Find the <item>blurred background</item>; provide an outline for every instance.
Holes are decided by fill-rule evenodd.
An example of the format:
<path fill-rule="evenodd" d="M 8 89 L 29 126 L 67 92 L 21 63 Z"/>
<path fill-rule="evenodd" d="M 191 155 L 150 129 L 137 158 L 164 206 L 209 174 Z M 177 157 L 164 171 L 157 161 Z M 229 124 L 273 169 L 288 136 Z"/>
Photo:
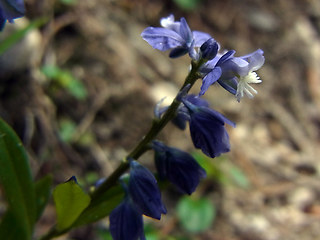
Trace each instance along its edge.
<path fill-rule="evenodd" d="M 0 116 L 10 124 L 18 133 L 29 153 L 34 175 L 37 179 L 49 173 L 53 173 L 55 184 L 63 182 L 75 175 L 82 186 L 87 189 L 98 179 L 107 177 L 149 128 L 155 103 L 166 96 L 168 101 L 176 94 L 189 70 L 190 58 L 169 59 L 168 54 L 153 49 L 139 36 L 146 26 L 159 26 L 159 19 L 173 13 L 177 20 L 185 16 L 191 29 L 210 33 L 224 49 L 236 49 L 236 56 L 245 55 L 259 48 L 264 49 L 266 61 L 258 73 L 263 82 L 255 87 L 259 94 L 253 99 L 244 98 L 239 104 L 233 96 L 218 86 L 212 86 L 205 96 L 212 106 L 237 124 L 236 129 L 228 128 L 232 152 L 211 160 L 194 150 L 188 131 L 182 132 L 169 124 L 159 138 L 171 146 L 178 147 L 193 154 L 206 170 L 208 176 L 191 197 L 182 196 L 172 186 L 165 190 L 163 198 L 169 212 L 160 222 L 145 218 L 147 239 L 222 240 L 314 240 L 320 236 L 320 147 L 320 0 L 293 0 L 289 1 L 253 0 L 93 0 L 89 1 L 73 0 L 25 0 L 27 10 L 26 17 L 7 25 L 0 35 L 0 43 L 11 37 L 11 42 L 18 41 L 7 50 L 1 50 L 0 63 Z M 99 240 L 111 239 L 108 233 L 108 219 L 76 230 L 58 239 Z M 35 234 L 39 236 L 55 223 L 55 213 L 52 204 L 47 208 Z M 140 159 L 147 166 L 154 170 L 153 153 L 148 153 Z M 199 91 L 200 83 L 193 88 L 194 93 Z M 0 209 L 3 213 L 3 202 Z"/>

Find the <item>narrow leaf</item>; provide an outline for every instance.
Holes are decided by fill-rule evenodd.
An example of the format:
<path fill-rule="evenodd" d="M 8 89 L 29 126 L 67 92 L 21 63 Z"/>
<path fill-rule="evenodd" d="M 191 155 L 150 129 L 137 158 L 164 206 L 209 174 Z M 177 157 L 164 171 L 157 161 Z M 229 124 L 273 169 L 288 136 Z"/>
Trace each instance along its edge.
<path fill-rule="evenodd" d="M 23 221 L 17 221 L 16 214 L 12 211 L 8 210 L 4 215 L 2 218 L 2 221 L 0 225 L 0 239 L 13 240 L 18 240 L 16 239 L 23 240 L 27 240 L 31 239 L 31 237 L 29 233 L 29 231 L 24 224 Z"/>
<path fill-rule="evenodd" d="M 1 224 L 4 225 L 11 221 L 16 222 L 13 226 L 5 231 L 21 231 L 24 237 L 18 239 L 29 239 L 31 238 L 33 226 L 35 222 L 36 211 L 35 200 L 35 190 L 27 155 L 23 146 L 20 140 L 12 129 L 0 118 L 0 183 L 4 192 L 8 205 L 8 212 L 5 216 Z M 1 225 L 0 230 L 0 239 L 8 239 L 4 232 L 4 228 Z M 17 234 L 16 232 L 11 234 Z"/>
<path fill-rule="evenodd" d="M 66 229 L 72 225 L 72 224 L 89 204 L 90 202 L 90 198 L 88 194 L 84 193 L 80 186 L 76 182 L 74 178 L 71 178 L 70 180 L 64 183 L 60 184 L 54 189 L 53 194 L 54 201 L 56 206 L 57 218 L 57 229 L 62 230 Z"/>

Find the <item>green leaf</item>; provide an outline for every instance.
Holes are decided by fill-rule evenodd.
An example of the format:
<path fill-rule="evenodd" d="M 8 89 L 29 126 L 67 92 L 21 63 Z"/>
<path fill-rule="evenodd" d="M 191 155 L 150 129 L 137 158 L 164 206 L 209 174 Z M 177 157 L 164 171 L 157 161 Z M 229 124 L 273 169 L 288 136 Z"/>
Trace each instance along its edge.
<path fill-rule="evenodd" d="M 52 176 L 50 175 L 48 175 L 44 177 L 36 182 L 35 187 L 36 194 L 36 198 L 37 214 L 36 219 L 39 219 L 50 197 L 52 182 Z"/>
<path fill-rule="evenodd" d="M 207 199 L 193 199 L 189 197 L 184 197 L 180 199 L 177 207 L 177 211 L 178 217 L 182 225 L 187 231 L 192 232 L 201 232 L 206 230 L 211 227 L 216 214 L 215 208 L 211 202 Z"/>
<path fill-rule="evenodd" d="M 2 220 L 0 227 L 0 239 L 13 240 L 21 239 L 22 240 L 27 240 L 31 239 L 30 233 L 28 233 L 28 229 L 24 226 L 22 221 L 18 221 L 14 212 L 10 210 L 9 210 L 3 215 Z"/>
<path fill-rule="evenodd" d="M 114 208 L 120 203 L 124 196 L 123 188 L 119 186 L 115 186 L 106 192 L 100 197 L 94 201 L 92 201 L 88 207 L 84 210 L 77 220 L 73 225 L 73 227 L 76 227 L 84 225 L 95 222 L 109 215 Z"/>
<path fill-rule="evenodd" d="M 2 220 L 0 228 L 0 239 L 11 239 L 6 236 L 15 236 L 19 233 L 20 238 L 11 238 L 14 239 L 31 239 L 32 232 L 36 217 L 35 192 L 35 188 L 26 152 L 20 140 L 12 129 L 1 119 L 0 120 L 0 182 L 8 204 L 8 208 L 7 212 Z M 15 223 L 12 225 L 9 223 Z M 5 226 L 11 226 L 8 228 Z"/>
<path fill-rule="evenodd" d="M 40 239 L 51 239 L 52 237 L 56 237 L 61 235 L 72 229 L 80 226 L 89 224 L 97 221 L 109 215 L 114 208 L 120 203 L 123 198 L 124 194 L 122 187 L 119 185 L 117 185 L 92 200 L 88 206 L 84 209 L 80 215 L 76 213 L 76 216 L 67 216 L 73 214 L 67 209 L 64 210 L 68 212 L 64 214 L 66 218 L 71 217 L 74 219 L 67 222 L 69 223 L 62 227 L 59 224 L 59 215 L 57 211 L 58 219 L 58 223 L 56 227 L 52 229 L 49 233 Z M 57 195 L 63 194 L 69 192 L 68 188 L 66 191 L 62 191 Z M 64 185 L 70 182 L 58 185 L 57 187 Z M 56 194 L 54 189 L 53 195 L 54 199 Z M 74 182 L 72 185 L 77 184 L 73 181 Z M 74 222 L 71 224 L 70 226 L 70 222 Z M 60 205 L 63 203 L 61 201 Z M 76 217 L 77 219 L 74 221 Z"/>
<path fill-rule="evenodd" d="M 80 186 L 78 185 L 73 177 L 68 181 L 64 183 L 60 184 L 54 189 L 53 194 L 54 201 L 56 206 L 57 218 L 57 230 L 63 230 L 69 228 L 82 212 L 90 203 L 90 198 L 88 194 L 84 193 Z"/>
<path fill-rule="evenodd" d="M 48 20 L 47 18 L 41 18 L 34 20 L 27 25 L 27 26 L 23 28 L 18 30 L 9 36 L 0 43 L 0 55 L 2 54 L 16 43 L 25 36 L 28 32 L 45 24 Z"/>

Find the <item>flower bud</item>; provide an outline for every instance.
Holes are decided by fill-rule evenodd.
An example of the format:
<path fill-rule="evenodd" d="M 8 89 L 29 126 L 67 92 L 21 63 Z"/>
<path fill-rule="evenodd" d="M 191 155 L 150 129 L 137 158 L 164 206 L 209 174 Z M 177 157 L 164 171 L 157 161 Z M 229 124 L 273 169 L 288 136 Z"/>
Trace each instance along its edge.
<path fill-rule="evenodd" d="M 161 179 L 167 179 L 177 187 L 181 192 L 189 194 L 189 195 L 194 192 L 200 181 L 200 179 L 206 177 L 206 172 L 189 153 L 185 152 L 173 147 L 169 147 L 158 141 L 153 141 L 153 148 L 155 151 L 155 161 L 158 173 Z"/>
<path fill-rule="evenodd" d="M 210 60 L 214 58 L 216 56 L 219 49 L 219 45 L 218 44 L 213 38 L 209 38 L 208 40 L 201 45 L 200 50 L 201 56 L 203 59 Z"/>
<path fill-rule="evenodd" d="M 224 125 L 226 123 L 234 127 L 236 125 L 231 121 L 218 112 L 208 107 L 202 106 L 197 106 L 193 104 L 187 100 L 183 100 L 184 105 L 188 109 L 190 116 L 189 126 L 190 128 L 191 137 L 195 147 L 202 150 L 203 153 L 212 158 L 216 157 L 223 153 L 230 151 L 229 137 Z"/>
<path fill-rule="evenodd" d="M 130 174 L 128 192 L 134 203 L 137 207 L 144 215 L 160 220 L 162 214 L 166 214 L 166 209 L 161 200 L 161 193 L 158 187 L 157 182 L 155 178 L 151 172 L 133 159 L 130 163 Z"/>
<path fill-rule="evenodd" d="M 136 208 L 128 196 L 110 213 L 110 232 L 114 240 L 134 240 L 141 239 L 139 240 L 145 239 L 143 229 L 143 219 L 142 215 Z"/>

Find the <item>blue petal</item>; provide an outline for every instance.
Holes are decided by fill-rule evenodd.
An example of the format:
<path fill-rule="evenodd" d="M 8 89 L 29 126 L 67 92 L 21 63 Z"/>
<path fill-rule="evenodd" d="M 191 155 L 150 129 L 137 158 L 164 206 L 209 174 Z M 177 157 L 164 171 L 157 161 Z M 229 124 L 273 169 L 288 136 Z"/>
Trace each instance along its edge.
<path fill-rule="evenodd" d="M 190 129 L 191 137 L 196 148 L 201 149 L 203 153 L 212 158 L 216 157 L 223 153 L 230 151 L 229 137 L 227 132 L 224 127 L 218 119 L 209 118 L 206 115 L 202 116 L 198 114 L 191 118 L 190 125 Z"/>
<path fill-rule="evenodd" d="M 246 76 L 249 72 L 250 71 L 249 67 L 249 63 L 245 60 L 239 57 L 235 57 L 231 59 L 231 60 L 224 64 L 224 68 L 234 72 L 235 73 L 241 76 Z"/>
<path fill-rule="evenodd" d="M 198 31 L 194 31 L 192 32 L 193 34 L 193 38 L 195 42 L 195 47 L 199 47 L 206 41 L 210 38 L 212 37 L 208 34 L 203 32 Z"/>
<path fill-rule="evenodd" d="M 264 56 L 263 55 L 263 50 L 259 49 L 254 52 L 248 55 L 240 57 L 242 58 L 249 62 L 249 67 L 250 71 L 255 71 L 257 70 L 264 64 L 265 60 Z"/>
<path fill-rule="evenodd" d="M 177 33 L 174 31 L 169 29 L 163 28 L 147 27 L 141 34 L 142 38 L 149 43 L 152 47 L 161 51 L 165 51 L 169 49 L 174 48 L 185 45 L 185 40 Z"/>
<path fill-rule="evenodd" d="M 189 49 L 185 47 L 178 47 L 176 48 L 175 48 L 170 52 L 169 57 L 174 58 L 175 58 L 185 55 L 187 52 L 188 54 Z"/>
<path fill-rule="evenodd" d="M 237 91 L 237 86 L 238 82 L 236 77 L 232 77 L 234 78 L 226 79 L 220 79 L 217 81 L 221 86 L 232 94 L 235 95 Z"/>
<path fill-rule="evenodd" d="M 172 121 L 174 125 L 176 125 L 179 129 L 184 130 L 186 127 L 186 122 L 189 121 L 190 121 L 190 115 L 188 110 L 185 106 L 181 105 L 178 109 L 176 116 L 174 117 Z M 190 94 L 186 96 L 185 95 L 184 99 L 193 104 L 197 106 L 202 106 L 209 107 L 209 103 L 204 99 L 200 98 L 201 97 L 194 95 Z"/>
<path fill-rule="evenodd" d="M 251 71 L 255 71 L 259 69 L 264 63 L 265 59 L 263 55 L 263 51 L 260 49 L 256 51 L 247 55 L 240 57 L 233 57 L 229 59 L 221 64 L 220 65 L 224 73 L 222 78 L 231 78 L 236 74 L 240 76 L 245 76 Z"/>
<path fill-rule="evenodd" d="M 180 28 L 180 35 L 185 41 L 189 48 L 193 40 L 193 35 L 185 19 L 186 18 L 181 18 L 180 23 L 181 23 Z"/>
<path fill-rule="evenodd" d="M 207 114 L 213 119 L 215 119 L 223 122 L 228 124 L 229 125 L 233 127 L 236 127 L 236 124 L 227 118 L 222 114 L 217 111 L 214 110 L 209 108 L 201 108 L 201 111 L 205 113 L 203 114 Z"/>
<path fill-rule="evenodd" d="M 198 107 L 187 101 L 182 101 L 188 109 L 190 113 L 190 121 L 189 125 L 190 129 L 191 137 L 195 147 L 200 149 L 208 156 L 212 158 L 218 156 L 222 153 L 228 152 L 230 150 L 229 137 L 227 132 L 224 126 L 226 123 L 234 127 L 236 125 L 231 121 L 218 112 L 211 109 L 207 107 Z"/>
<path fill-rule="evenodd" d="M 161 200 L 161 194 L 159 189 L 155 178 L 151 172 L 146 168 L 141 165 L 135 161 L 131 161 L 130 164 L 131 172 L 130 170 L 129 187 L 128 185 L 129 194 L 135 204 L 141 212 L 145 215 L 156 219 L 160 219 L 162 214 L 166 214 L 166 209 Z"/>
<path fill-rule="evenodd" d="M 214 83 L 220 78 L 222 73 L 222 69 L 219 67 L 215 67 L 212 71 L 207 74 L 203 79 L 201 89 L 199 95 L 203 95 L 213 83 Z"/>
<path fill-rule="evenodd" d="M 217 65 L 223 64 L 223 63 L 231 58 L 232 58 L 235 53 L 235 51 L 233 50 L 231 50 L 229 51 L 222 56 L 221 56 L 219 60 L 216 64 Z"/>
<path fill-rule="evenodd" d="M 186 122 L 189 121 L 190 118 L 188 114 L 189 113 L 183 112 L 182 108 L 181 110 L 179 110 L 176 116 L 176 117 L 173 118 L 172 121 L 173 124 L 180 129 L 183 130 L 186 128 Z"/>
<path fill-rule="evenodd" d="M 201 98 L 198 96 L 191 94 L 188 95 L 184 98 L 189 102 L 199 107 L 201 106 L 208 107 L 209 107 L 209 102 L 206 100 L 202 98 Z"/>
<path fill-rule="evenodd" d="M 200 181 L 200 179 L 206 176 L 205 170 L 201 167 L 191 155 L 176 148 L 168 147 L 162 143 L 157 141 L 153 141 L 153 146 L 155 150 L 155 159 L 156 165 L 160 178 L 167 179 L 175 185 L 181 192 L 189 194 L 189 195 L 194 192 Z"/>
<path fill-rule="evenodd" d="M 130 201 L 127 197 L 123 202 L 110 213 L 110 232 L 114 240 L 131 240 L 144 239 L 143 224 L 143 219 L 141 214 Z"/>

